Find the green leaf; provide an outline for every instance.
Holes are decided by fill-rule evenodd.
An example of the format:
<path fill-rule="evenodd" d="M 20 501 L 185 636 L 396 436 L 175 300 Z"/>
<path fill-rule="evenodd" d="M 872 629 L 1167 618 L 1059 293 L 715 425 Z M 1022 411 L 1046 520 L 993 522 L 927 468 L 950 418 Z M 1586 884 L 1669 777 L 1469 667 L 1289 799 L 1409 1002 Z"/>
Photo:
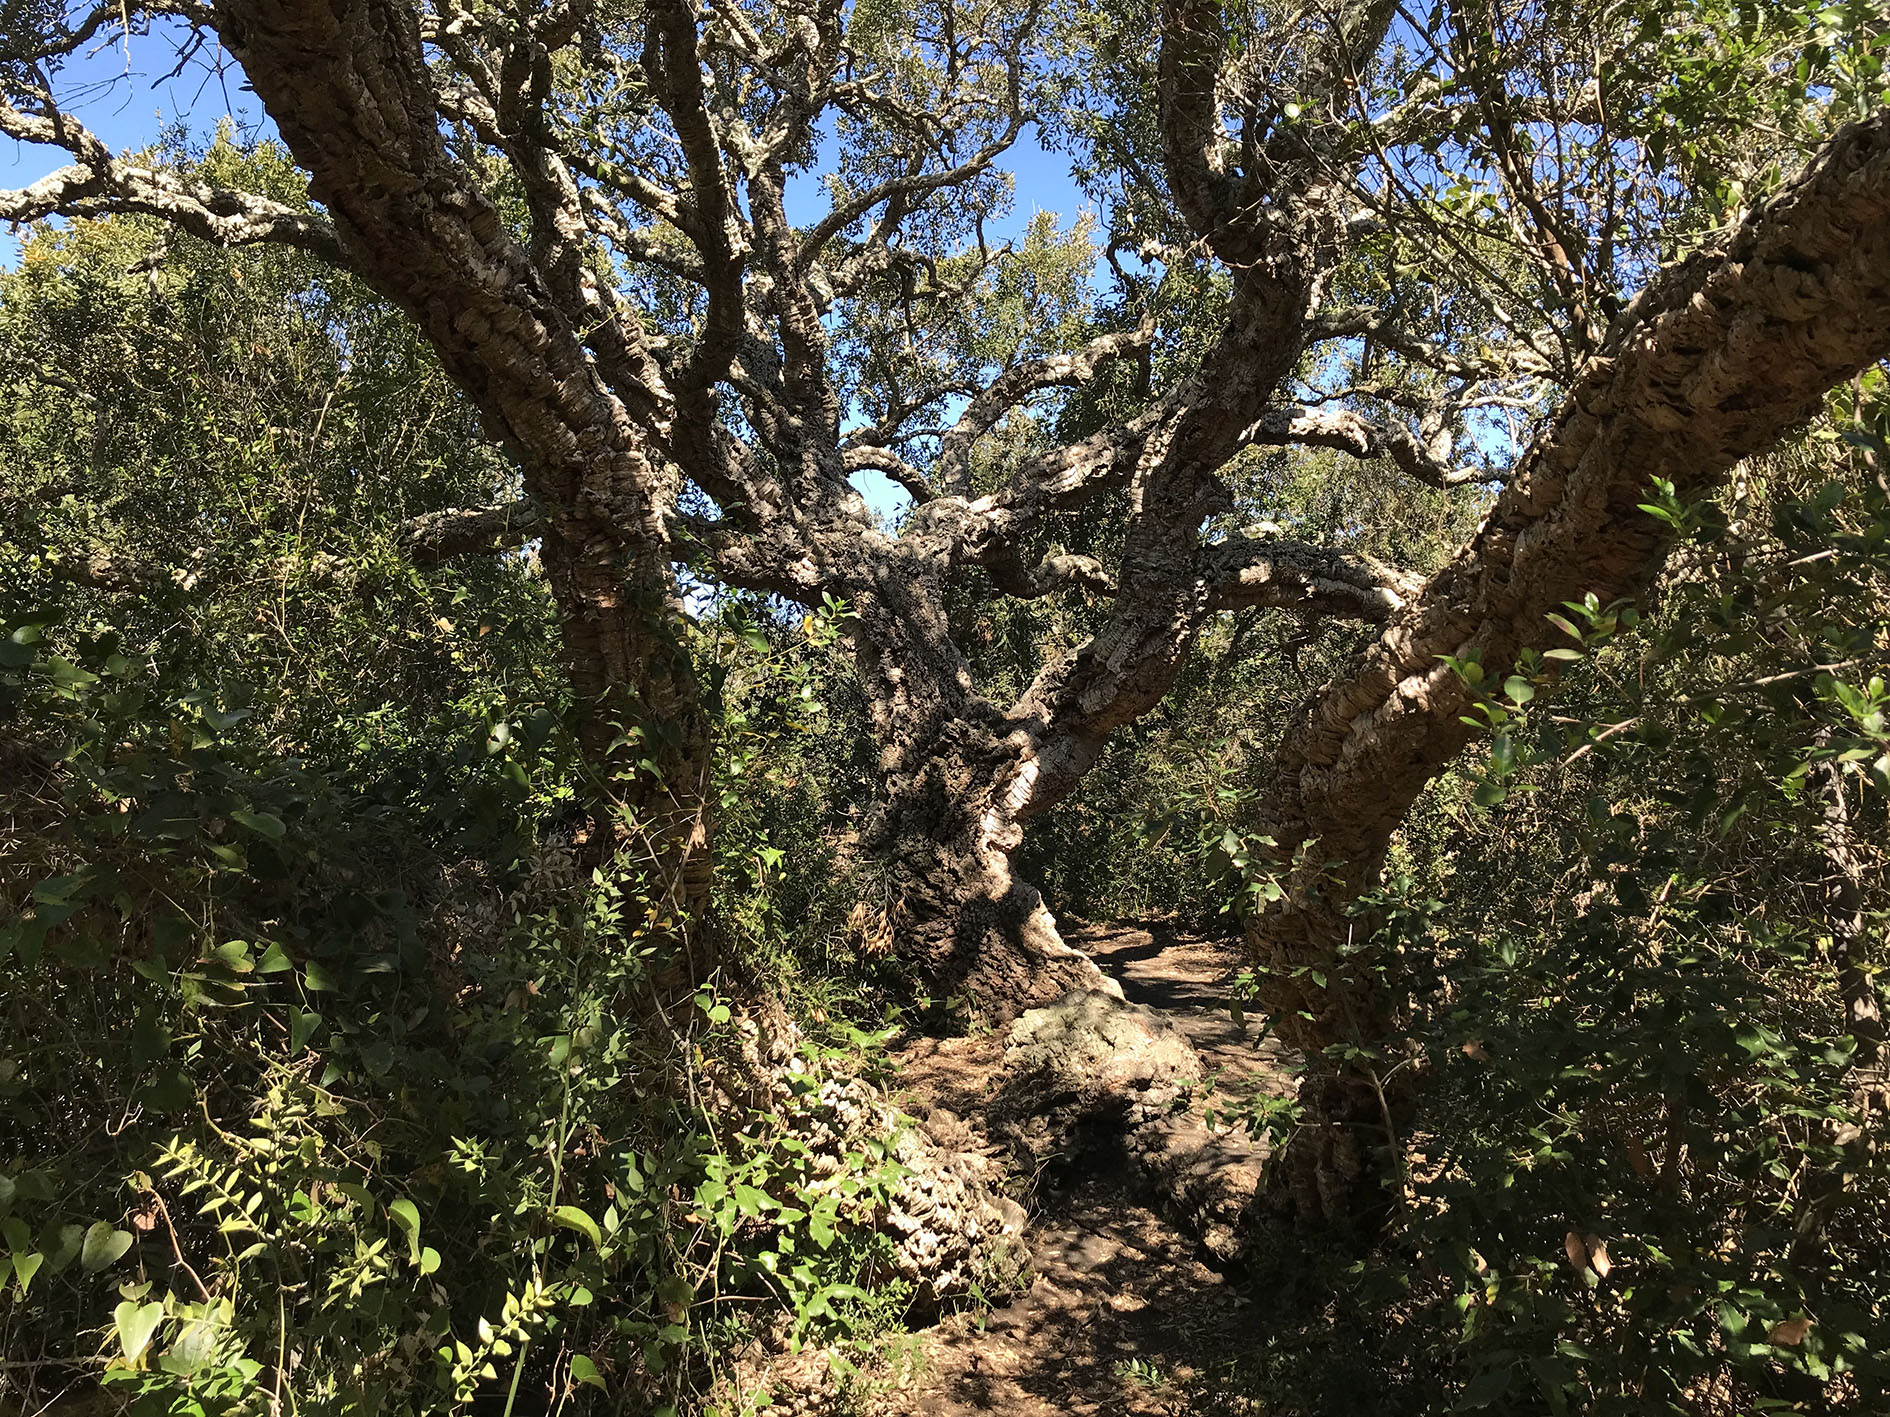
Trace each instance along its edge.
<path fill-rule="evenodd" d="M 76 1224 L 59 1224 L 55 1222 L 47 1225 L 40 1238 L 40 1249 L 55 1273 L 62 1271 L 78 1258 L 82 1250 L 85 1228 Z"/>
<path fill-rule="evenodd" d="M 433 1274 L 439 1269 L 441 1262 L 441 1257 L 437 1251 L 431 1247 L 423 1247 L 420 1252 L 418 1260 L 419 1271 L 423 1276 Z"/>
<path fill-rule="evenodd" d="M 322 1023 L 322 1016 L 314 1011 L 291 1007 L 289 1013 L 290 1051 L 292 1055 L 300 1052 Z"/>
<path fill-rule="evenodd" d="M 228 814 L 231 819 L 269 840 L 280 840 L 286 833 L 286 826 L 280 818 L 268 813 L 257 812 L 244 808 L 234 808 Z"/>
<path fill-rule="evenodd" d="M 408 1242 L 410 1261 L 418 1265 L 421 1259 L 419 1242 L 420 1218 L 417 1208 L 412 1201 L 403 1198 L 392 1202 L 388 1208 L 390 1217 L 402 1231 Z"/>
<path fill-rule="evenodd" d="M 1457 1405 L 1459 1410 L 1485 1407 L 1501 1398 L 1508 1392 L 1512 1378 L 1512 1369 L 1502 1368 L 1483 1373 L 1469 1383 Z"/>
<path fill-rule="evenodd" d="M 114 1314 L 115 1327 L 126 1361 L 136 1366 L 164 1318 L 164 1305 L 160 1301 L 141 1305 L 132 1301 L 124 1301 L 115 1307 Z"/>
<path fill-rule="evenodd" d="M 180 1066 L 174 1065 L 160 1070 L 147 1082 L 134 1092 L 134 1097 L 140 1104 L 162 1112 L 174 1112 L 186 1108 L 195 1100 L 196 1091 L 189 1077 Z"/>
<path fill-rule="evenodd" d="M 271 942 L 262 958 L 255 966 L 256 972 L 266 974 L 284 972 L 293 968 L 292 961 L 278 942 Z"/>
<path fill-rule="evenodd" d="M 88 1272 L 98 1272 L 117 1262 L 131 1247 L 134 1237 L 128 1232 L 117 1230 L 107 1221 L 98 1221 L 86 1231 L 80 1250 L 81 1267 Z"/>
<path fill-rule="evenodd" d="M 599 1224 L 581 1208 L 569 1204 L 556 1207 L 550 1214 L 554 1224 L 580 1232 L 589 1238 L 594 1247 L 601 1249 L 603 1237 Z"/>
<path fill-rule="evenodd" d="M 99 682 L 99 677 L 82 669 L 62 657 L 55 656 L 47 661 L 47 667 L 54 683 L 65 688 L 78 688 L 90 686 Z"/>
<path fill-rule="evenodd" d="M 767 1210 L 775 1208 L 775 1202 L 766 1192 L 748 1184 L 738 1183 L 733 1188 L 733 1193 L 738 1209 L 744 1214 L 752 1217 L 758 1216 Z"/>
<path fill-rule="evenodd" d="M 808 1230 L 817 1245 L 824 1251 L 831 1247 L 837 1236 L 836 1222 L 839 1207 L 837 1199 L 828 1196 L 813 1206 L 808 1217 Z"/>
<path fill-rule="evenodd" d="M 188 1377 L 204 1367 L 214 1355 L 218 1337 L 217 1325 L 206 1317 L 183 1322 L 181 1329 L 159 1362 L 164 1371 Z"/>
<path fill-rule="evenodd" d="M 584 1355 L 574 1355 L 571 1360 L 571 1376 L 574 1383 L 593 1386 L 601 1390 L 607 1390 L 605 1382 L 592 1360 Z"/>
<path fill-rule="evenodd" d="M 58 905 L 67 904 L 82 897 L 90 881 L 88 873 L 82 870 L 65 876 L 50 878 L 35 885 L 32 893 L 34 901 L 39 904 Z"/>
<path fill-rule="evenodd" d="M 19 1291 L 22 1295 L 26 1293 L 31 1280 L 45 1262 L 45 1256 L 37 1252 L 13 1253 L 11 1257 L 14 1276 L 18 1284 Z"/>

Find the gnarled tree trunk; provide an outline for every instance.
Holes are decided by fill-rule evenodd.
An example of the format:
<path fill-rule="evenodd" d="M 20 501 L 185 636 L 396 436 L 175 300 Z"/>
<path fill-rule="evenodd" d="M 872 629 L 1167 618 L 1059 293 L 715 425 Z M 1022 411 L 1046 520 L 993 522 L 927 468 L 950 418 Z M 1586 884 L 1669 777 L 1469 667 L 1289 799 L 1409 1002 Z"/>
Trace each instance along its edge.
<path fill-rule="evenodd" d="M 901 781 L 880 815 L 869 843 L 885 866 L 891 898 L 891 920 L 902 956 L 930 989 L 968 999 L 988 1020 L 1001 1021 L 1078 989 L 1111 989 L 1111 985 L 1086 955 L 1064 942 L 1038 890 L 1016 874 L 1011 860 L 1023 833 L 1005 797 L 1020 767 L 1014 749 L 973 723 L 958 723 L 949 745 L 939 745 L 912 776 Z"/>
<path fill-rule="evenodd" d="M 708 860 L 703 788 L 708 766 L 708 729 L 689 656 L 678 636 L 683 612 L 673 576 L 663 512 L 667 493 L 625 399 L 607 385 L 598 365 L 607 357 L 635 376 L 652 374 L 635 320 L 602 321 L 615 341 L 576 327 L 571 311 L 596 303 L 579 247 L 563 245 L 560 204 L 576 201 L 548 172 L 533 192 L 534 250 L 523 250 L 471 175 L 446 150 L 416 7 L 382 0 L 294 6 L 250 0 L 226 0 L 215 7 L 218 27 L 331 217 L 345 263 L 413 318 L 494 432 L 517 453 L 536 512 L 543 567 L 558 606 L 584 757 L 601 778 L 596 842 L 640 853 L 683 915 L 706 895 Z"/>
<path fill-rule="evenodd" d="M 1641 509 L 1663 478 L 1684 498 L 1708 492 L 1730 468 L 1815 412 L 1826 392 L 1890 351 L 1890 111 L 1841 132 L 1781 195 L 1752 213 L 1722 245 L 1660 275 L 1626 312 L 1518 466 L 1479 533 L 1390 624 L 1354 671 L 1323 689 L 1306 707 L 1281 751 L 1265 812 L 1288 876 L 1285 900 L 1248 924 L 1248 944 L 1267 969 L 1262 999 L 1283 1038 L 1316 1060 L 1305 1094 L 1306 1122 L 1276 1175 L 1306 1221 L 1347 1222 L 1380 1203 L 1367 1177 L 1372 1147 L 1395 1146 L 1371 1076 L 1320 1058 L 1328 1047 L 1396 1035 L 1399 1002 L 1386 991 L 1371 953 L 1349 951 L 1370 932 L 1351 907 L 1377 879 L 1393 833 L 1418 795 L 1474 734 L 1464 721 L 1473 693 L 1441 658 L 1477 656 L 1488 682 L 1501 683 L 1523 649 L 1551 643 L 1550 612 L 1592 591 L 1605 602 L 1642 593 L 1661 569 L 1669 542 L 1663 524 Z M 1390 1099 L 1394 1132 L 1409 1099 Z"/>
<path fill-rule="evenodd" d="M 879 738 L 886 796 L 862 842 L 885 869 L 887 892 L 885 910 L 899 956 L 923 986 L 940 996 L 964 999 L 986 1018 L 1001 1021 L 1077 988 L 1112 987 L 1087 956 L 1063 942 L 1038 890 L 1016 876 L 1011 859 L 1023 836 L 1019 816 L 1033 778 L 1034 750 L 1027 733 L 1012 730 L 1001 711 L 973 691 L 970 673 L 944 615 L 943 558 L 917 549 L 856 595 L 858 661 Z"/>

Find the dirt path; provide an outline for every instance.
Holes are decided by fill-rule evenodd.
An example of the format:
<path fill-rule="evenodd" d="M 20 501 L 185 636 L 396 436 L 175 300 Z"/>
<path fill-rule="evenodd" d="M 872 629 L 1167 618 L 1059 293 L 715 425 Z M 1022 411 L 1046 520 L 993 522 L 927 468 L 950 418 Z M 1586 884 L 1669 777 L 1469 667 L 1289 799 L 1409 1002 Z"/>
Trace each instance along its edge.
<path fill-rule="evenodd" d="M 1060 1179 L 1045 1178 L 1034 1197 L 1029 1288 L 1006 1306 L 981 1317 L 961 1315 L 919 1335 L 888 1371 L 865 1380 L 853 1399 L 854 1412 L 951 1416 L 1047 1417 L 1051 1414 L 1235 1414 L 1250 1410 L 1220 1380 L 1235 1358 L 1259 1342 L 1255 1312 L 1208 1262 L 1202 1243 L 1144 1201 L 1147 1185 L 1123 1157 L 1119 1166 Z M 1260 1089 L 1281 1090 L 1288 1084 L 1277 1044 L 1256 1045 L 1229 1017 L 1227 988 L 1239 961 L 1235 945 L 1162 927 L 1074 924 L 1065 933 L 1122 984 L 1127 1000 L 1156 1008 L 1188 1035 L 1214 1080 L 1205 1107 L 1222 1109 Z M 977 1111 L 1004 1044 L 1002 1038 L 922 1040 L 904 1053 L 900 1076 L 930 1127 L 950 1128 Z M 1184 1179 L 1201 1188 L 1251 1193 L 1264 1154 L 1226 1126 L 1210 1127 L 1199 1099 L 1169 1140 Z"/>

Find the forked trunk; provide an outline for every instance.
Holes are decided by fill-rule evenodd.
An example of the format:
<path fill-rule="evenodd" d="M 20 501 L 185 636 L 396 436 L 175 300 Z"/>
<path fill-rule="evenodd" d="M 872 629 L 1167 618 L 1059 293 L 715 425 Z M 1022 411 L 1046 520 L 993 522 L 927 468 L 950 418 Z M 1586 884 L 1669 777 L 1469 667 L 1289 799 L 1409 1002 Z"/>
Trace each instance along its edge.
<path fill-rule="evenodd" d="M 925 762 L 885 806 L 868 843 L 887 869 L 889 922 L 900 957 L 936 999 L 957 1000 L 988 1022 L 1002 1022 L 1078 988 L 1110 990 L 1114 987 L 1086 955 L 1063 941 L 1039 891 L 1017 875 L 1011 862 L 1022 832 L 1006 799 L 1019 765 L 1006 744 L 964 723 L 952 749 Z"/>
<path fill-rule="evenodd" d="M 878 738 L 886 796 L 862 843 L 886 871 L 883 907 L 894 950 L 918 983 L 940 1001 L 956 997 L 988 1021 L 1001 1021 L 1077 988 L 1114 988 L 1086 956 L 1063 942 L 1038 890 L 1016 877 L 1011 860 L 1022 836 L 1019 814 L 1035 779 L 1037 764 L 1028 733 L 1008 723 L 997 708 L 972 691 L 972 677 L 944 613 L 943 561 L 915 546 L 909 559 L 854 592 L 858 662 Z"/>

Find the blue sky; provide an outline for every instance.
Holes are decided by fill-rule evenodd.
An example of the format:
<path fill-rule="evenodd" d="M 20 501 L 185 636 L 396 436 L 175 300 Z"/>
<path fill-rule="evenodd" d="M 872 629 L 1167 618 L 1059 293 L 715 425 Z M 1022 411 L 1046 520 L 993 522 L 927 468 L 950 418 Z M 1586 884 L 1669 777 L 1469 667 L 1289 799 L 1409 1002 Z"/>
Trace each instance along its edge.
<path fill-rule="evenodd" d="M 165 126 L 183 121 L 194 134 L 208 136 L 222 118 L 231 117 L 248 133 L 271 134 L 274 129 L 243 85 L 241 69 L 211 42 L 174 75 L 187 28 L 178 22 L 160 22 L 149 35 L 106 41 L 68 62 L 54 79 L 62 103 L 116 151 L 141 148 L 154 140 Z M 988 229 L 998 241 L 1020 233 L 1034 211 L 1049 210 L 1069 221 L 1084 203 L 1065 158 L 1042 148 L 1033 127 L 1004 162 L 1017 178 L 1017 198 L 1012 214 Z M 65 155 L 56 149 L 8 140 L 0 144 L 0 187 L 22 188 L 66 163 Z M 17 242 L 0 234 L 0 262 L 10 266 L 17 257 Z"/>
<path fill-rule="evenodd" d="M 159 21 L 149 35 L 117 36 L 72 59 L 54 77 L 61 103 L 116 151 L 136 150 L 152 143 L 164 129 L 182 121 L 194 137 L 206 138 L 228 117 L 249 135 L 271 136 L 274 128 L 245 86 L 240 67 L 211 40 L 180 67 L 180 48 L 190 33 L 180 22 Z M 1004 160 L 1016 179 L 1016 198 L 1010 215 L 987 226 L 989 238 L 999 241 L 1019 235 L 1036 211 L 1051 211 L 1070 222 L 1084 203 L 1065 157 L 1044 149 L 1033 126 Z M 0 188 L 22 188 L 67 163 L 67 155 L 56 148 L 0 140 Z M 903 489 L 877 473 L 862 473 L 854 481 L 881 517 L 892 518 L 910 501 Z M 0 266 L 10 267 L 18 261 L 19 240 L 0 230 Z M 826 207 L 809 202 L 808 212 L 790 211 L 791 219 L 812 222 Z M 808 197 L 819 202 L 815 173 L 795 184 Z"/>

